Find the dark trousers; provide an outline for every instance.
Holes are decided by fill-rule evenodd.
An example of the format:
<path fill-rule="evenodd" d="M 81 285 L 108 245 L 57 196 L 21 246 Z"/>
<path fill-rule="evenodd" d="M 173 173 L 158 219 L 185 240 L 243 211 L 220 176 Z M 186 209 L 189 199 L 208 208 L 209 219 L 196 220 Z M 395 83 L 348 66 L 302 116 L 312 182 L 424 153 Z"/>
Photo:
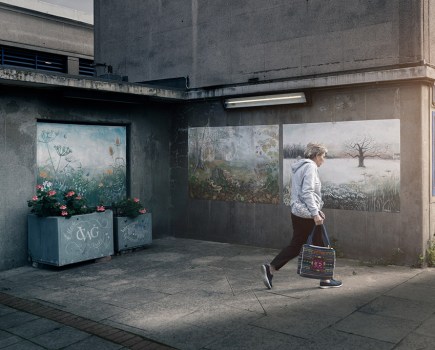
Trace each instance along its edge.
<path fill-rule="evenodd" d="M 315 225 L 314 220 L 312 219 L 301 218 L 292 214 L 291 215 L 293 230 L 293 236 L 291 241 L 289 245 L 281 250 L 281 251 L 273 260 L 270 264 L 277 270 L 284 266 L 289 261 L 299 255 L 301 249 L 303 244 L 305 244 L 307 240 Z M 317 226 L 316 229 L 313 240 L 313 244 L 319 246 L 324 246 L 322 235 L 321 226 Z"/>

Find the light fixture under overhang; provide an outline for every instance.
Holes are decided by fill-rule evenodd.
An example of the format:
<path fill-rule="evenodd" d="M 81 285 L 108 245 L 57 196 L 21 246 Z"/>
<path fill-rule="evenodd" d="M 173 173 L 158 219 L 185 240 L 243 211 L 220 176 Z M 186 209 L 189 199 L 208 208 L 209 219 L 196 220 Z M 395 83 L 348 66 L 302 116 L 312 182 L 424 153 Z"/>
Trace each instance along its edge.
<path fill-rule="evenodd" d="M 295 104 L 306 103 L 306 98 L 305 93 L 301 92 L 296 93 L 291 93 L 271 95 L 257 96 L 252 96 L 240 98 L 234 98 L 226 99 L 224 103 L 225 108 L 240 108 L 247 107 L 268 106 L 272 105 Z"/>

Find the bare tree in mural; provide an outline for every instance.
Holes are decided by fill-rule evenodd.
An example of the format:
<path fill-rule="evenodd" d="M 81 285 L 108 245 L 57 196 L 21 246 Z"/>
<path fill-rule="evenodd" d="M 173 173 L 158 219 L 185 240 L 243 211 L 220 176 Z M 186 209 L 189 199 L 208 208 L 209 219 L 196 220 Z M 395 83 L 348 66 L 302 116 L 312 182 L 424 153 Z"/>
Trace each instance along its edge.
<path fill-rule="evenodd" d="M 388 150 L 388 145 L 382 145 L 376 142 L 373 137 L 367 135 L 363 135 L 356 139 L 348 140 L 344 143 L 345 153 L 349 156 L 353 158 L 358 158 L 358 167 L 365 167 L 364 162 L 366 158 L 383 158 Z"/>

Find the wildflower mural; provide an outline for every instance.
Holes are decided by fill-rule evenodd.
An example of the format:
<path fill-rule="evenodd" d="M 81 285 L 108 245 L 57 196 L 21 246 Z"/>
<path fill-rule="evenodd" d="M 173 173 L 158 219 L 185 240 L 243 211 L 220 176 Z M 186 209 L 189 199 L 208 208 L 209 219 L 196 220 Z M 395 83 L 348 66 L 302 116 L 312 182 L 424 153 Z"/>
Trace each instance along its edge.
<path fill-rule="evenodd" d="M 64 191 L 70 188 L 76 189 L 79 194 L 85 196 L 89 205 L 108 205 L 125 197 L 127 193 L 126 184 L 126 127 L 122 126 L 87 125 L 51 123 L 37 123 L 37 164 L 38 168 L 37 183 L 51 182 L 53 190 Z"/>
<path fill-rule="evenodd" d="M 400 120 L 396 119 L 387 120 L 375 120 L 329 123 L 289 124 L 283 126 L 283 198 L 286 205 L 290 204 L 291 174 L 291 164 L 299 157 L 303 157 L 303 152 L 306 144 L 310 142 L 317 142 L 325 144 L 328 149 L 327 160 L 318 171 L 322 182 L 322 194 L 325 204 L 325 208 L 369 211 L 400 212 Z"/>
<path fill-rule="evenodd" d="M 189 184 L 189 193 L 191 198 L 200 199 L 235 201 L 254 203 L 279 203 L 279 128 L 276 124 L 269 126 L 244 126 L 222 127 L 207 127 L 189 128 L 189 148 L 188 152 Z"/>

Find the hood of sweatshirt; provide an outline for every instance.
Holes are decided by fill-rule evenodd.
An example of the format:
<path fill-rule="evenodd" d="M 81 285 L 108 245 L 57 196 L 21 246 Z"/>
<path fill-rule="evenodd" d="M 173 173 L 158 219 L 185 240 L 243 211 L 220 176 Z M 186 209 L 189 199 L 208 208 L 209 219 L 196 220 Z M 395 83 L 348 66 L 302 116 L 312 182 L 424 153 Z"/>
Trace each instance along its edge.
<path fill-rule="evenodd" d="M 309 159 L 307 159 L 303 158 L 305 159 L 300 159 L 296 161 L 296 162 L 291 165 L 292 172 L 293 174 L 301 167 L 308 163 L 313 163 L 313 161 Z"/>

